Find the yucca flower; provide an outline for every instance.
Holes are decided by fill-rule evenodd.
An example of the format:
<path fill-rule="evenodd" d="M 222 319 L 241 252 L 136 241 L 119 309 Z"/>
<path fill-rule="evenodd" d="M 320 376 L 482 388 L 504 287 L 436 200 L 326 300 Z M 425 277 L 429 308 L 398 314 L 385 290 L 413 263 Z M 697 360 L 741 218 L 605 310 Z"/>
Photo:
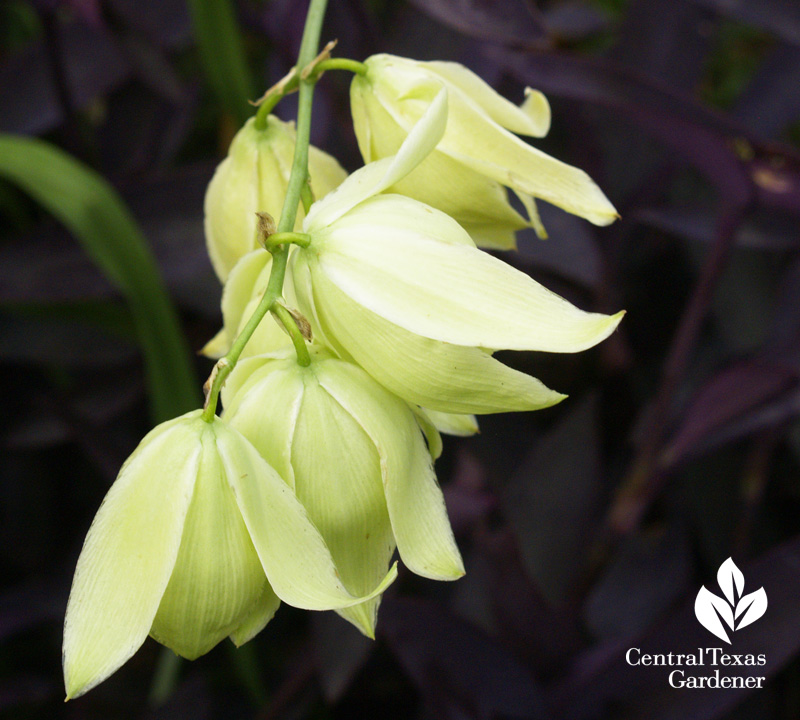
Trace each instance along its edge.
<path fill-rule="evenodd" d="M 162 424 L 148 434 L 125 463 L 95 517 L 78 560 L 65 618 L 63 658 L 67 698 L 79 697 L 113 673 L 137 651 L 148 635 L 190 660 L 207 652 L 228 635 L 240 645 L 258 633 L 275 613 L 280 600 L 305 609 L 330 609 L 358 603 L 383 591 L 396 575 L 394 568 L 364 594 L 353 597 L 342 584 L 328 548 L 288 485 L 242 435 L 219 419 L 207 424 L 198 410 Z"/>
<path fill-rule="evenodd" d="M 292 351 L 242 360 L 231 375 L 222 393 L 226 421 L 243 434 L 286 480 L 326 542 L 345 587 L 351 594 L 360 595 L 376 586 L 386 574 L 395 545 L 404 564 L 417 575 L 440 580 L 453 580 L 464 574 L 463 564 L 456 546 L 425 441 L 411 409 L 354 364 L 334 357 L 329 351 L 311 345 L 311 365 L 300 367 Z M 365 634 L 373 638 L 379 600 L 378 596 L 366 602 L 336 610 Z"/>
<path fill-rule="evenodd" d="M 293 124 L 284 122 L 273 116 L 269 116 L 266 129 L 258 130 L 252 117 L 234 137 L 227 157 L 219 164 L 207 190 L 205 200 L 205 230 L 208 252 L 217 275 L 223 282 L 241 257 L 258 247 L 257 212 L 266 212 L 278 220 L 281 213 L 292 164 L 296 137 Z M 347 174 L 333 157 L 310 145 L 309 150 L 309 169 L 312 192 L 320 199 L 343 181 Z M 303 216 L 302 207 L 298 212 L 296 226 L 299 230 Z"/>
<path fill-rule="evenodd" d="M 521 108 L 506 100 L 466 67 L 454 62 L 423 62 L 381 53 L 365 60 L 366 74 L 354 76 L 351 87 L 351 109 L 359 147 L 366 163 L 393 156 L 442 88 L 448 90 L 448 126 L 435 150 L 415 169 L 392 186 L 390 190 L 422 201 L 454 217 L 480 246 L 503 249 L 515 247 L 515 231 L 533 224 L 539 234 L 544 235 L 533 198 L 539 198 L 599 225 L 609 224 L 618 216 L 613 206 L 585 172 L 555 159 L 516 137 L 513 133 L 534 137 L 546 136 L 550 126 L 550 107 L 543 94 L 529 89 Z M 528 221 L 510 206 L 505 188 L 513 189 L 529 213 Z"/>
<path fill-rule="evenodd" d="M 224 286 L 222 301 L 223 328 L 203 349 L 203 353 L 211 357 L 220 357 L 225 354 L 254 311 L 260 301 L 267 286 L 271 268 L 272 255 L 262 249 L 246 254 L 232 270 Z M 271 353 L 291 346 L 291 341 L 287 333 L 271 318 L 265 318 L 253 334 L 245 347 L 241 357 L 246 357 Z M 416 411 L 422 424 L 428 423 L 441 432 L 453 435 L 464 436 L 472 435 L 478 431 L 477 421 L 473 415 L 455 415 L 420 408 Z M 297 306 L 291 274 L 287 274 L 284 285 L 283 295 L 286 303 L 291 307 Z"/>
<path fill-rule="evenodd" d="M 294 251 L 290 263 L 297 304 L 320 338 L 344 358 L 352 359 L 388 389 L 413 404 L 445 413 L 484 413 L 535 409 L 549 406 L 564 398 L 533 378 L 506 367 L 490 355 L 500 349 L 574 353 L 592 347 L 612 333 L 622 317 L 583 312 L 511 266 L 478 249 L 466 231 L 448 215 L 408 197 L 386 192 L 422 163 L 446 132 L 448 107 L 447 91 L 441 90 L 394 157 L 371 163 L 349 177 L 337 190 L 313 205 L 302 227 L 311 243 Z"/>

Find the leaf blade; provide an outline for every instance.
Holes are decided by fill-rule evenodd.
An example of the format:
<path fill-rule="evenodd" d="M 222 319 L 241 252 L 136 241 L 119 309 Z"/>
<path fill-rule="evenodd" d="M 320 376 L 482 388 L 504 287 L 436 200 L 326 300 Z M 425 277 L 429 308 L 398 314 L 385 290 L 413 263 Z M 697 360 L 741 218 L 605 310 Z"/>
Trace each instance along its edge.
<path fill-rule="evenodd" d="M 131 309 L 144 358 L 153 421 L 157 422 L 183 413 L 197 406 L 197 382 L 186 341 L 180 328 L 177 314 L 164 288 L 157 265 L 133 217 L 112 187 L 99 175 L 59 149 L 40 140 L 0 133 L 0 175 L 20 187 L 67 227 L 106 276 L 120 289 Z"/>

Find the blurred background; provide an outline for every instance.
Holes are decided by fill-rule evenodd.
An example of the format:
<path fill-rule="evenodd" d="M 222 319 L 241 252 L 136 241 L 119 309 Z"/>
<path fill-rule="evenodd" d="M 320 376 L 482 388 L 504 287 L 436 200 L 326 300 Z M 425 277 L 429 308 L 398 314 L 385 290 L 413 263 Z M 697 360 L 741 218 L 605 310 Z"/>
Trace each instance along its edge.
<path fill-rule="evenodd" d="M 545 91 L 553 105 L 553 130 L 535 145 L 591 174 L 623 215 L 619 223 L 599 229 L 553 208 L 541 207 L 548 241 L 521 234 L 518 253 L 505 258 L 586 310 L 628 312 L 617 334 L 597 348 L 574 357 L 509 352 L 501 358 L 571 396 L 560 406 L 536 413 L 484 417 L 477 438 L 448 438 L 437 468 L 468 572 L 457 584 L 433 583 L 403 571 L 381 607 L 377 641 L 371 643 L 332 613 L 306 613 L 283 606 L 262 635 L 238 651 L 227 641 L 195 663 L 175 663 L 151 640 L 108 682 L 64 706 L 60 659 L 61 628 L 72 572 L 90 521 L 120 465 L 154 422 L 198 406 L 211 362 L 195 354 L 218 329 L 220 289 L 205 253 L 202 220 L 204 188 L 255 99 L 295 62 L 307 4 L 300 0 L 4 0 L 0 6 L 0 131 L 45 140 L 47 145 L 0 137 L 0 448 L 0 718 L 429 718 L 438 719 L 788 719 L 800 717 L 800 229 L 800 4 L 792 0 L 407 0 L 330 0 L 323 40 L 339 38 L 338 56 L 362 59 L 375 52 L 461 61 L 517 103 L 526 85 Z M 724 645 L 699 625 L 692 609 L 701 584 L 718 594 L 716 570 L 728 556 L 744 571 L 746 593 L 765 587 L 770 606 L 762 619 L 737 633 L 727 651 L 766 655 L 764 690 L 670 689 L 665 668 L 631 667 L 625 652 L 672 653 Z M 347 74 L 329 72 L 317 87 L 312 140 L 352 171 L 361 164 L 349 122 Z M 292 98 L 280 103 L 276 114 L 292 119 Z"/>

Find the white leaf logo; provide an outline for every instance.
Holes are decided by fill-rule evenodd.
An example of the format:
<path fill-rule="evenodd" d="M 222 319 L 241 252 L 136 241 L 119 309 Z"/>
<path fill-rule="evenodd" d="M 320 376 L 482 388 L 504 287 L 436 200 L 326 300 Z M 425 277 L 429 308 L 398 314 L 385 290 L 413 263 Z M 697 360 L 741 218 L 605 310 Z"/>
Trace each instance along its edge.
<path fill-rule="evenodd" d="M 731 643 L 728 630 L 735 631 L 751 624 L 763 616 L 767 608 L 767 596 L 763 587 L 756 591 L 742 596 L 745 582 L 744 575 L 729 557 L 720 567 L 717 574 L 718 584 L 725 598 L 719 597 L 702 586 L 695 600 L 695 613 L 700 623 L 713 634 L 726 642 Z"/>

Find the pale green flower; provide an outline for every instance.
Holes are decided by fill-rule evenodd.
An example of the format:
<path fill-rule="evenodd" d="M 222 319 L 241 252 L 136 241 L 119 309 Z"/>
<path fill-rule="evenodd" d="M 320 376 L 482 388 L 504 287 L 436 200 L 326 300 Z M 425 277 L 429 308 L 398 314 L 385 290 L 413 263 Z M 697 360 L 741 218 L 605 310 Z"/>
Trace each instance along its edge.
<path fill-rule="evenodd" d="M 305 609 L 333 609 L 361 602 L 384 590 L 397 574 L 394 570 L 359 597 L 351 595 L 343 586 L 327 546 L 291 490 L 242 435 L 218 419 L 206 424 L 198 410 L 157 426 L 143 440 L 124 465 L 94 519 L 78 561 L 66 613 L 63 652 L 65 684 L 68 698 L 78 697 L 111 675 L 136 652 L 148 635 L 190 660 L 204 654 L 228 635 L 239 645 L 256 635 L 272 617 L 280 600 Z"/>
<path fill-rule="evenodd" d="M 262 249 L 246 254 L 232 270 L 225 284 L 222 299 L 223 328 L 203 349 L 203 353 L 211 357 L 220 357 L 226 353 L 256 308 L 266 289 L 272 265 L 272 255 Z M 241 357 L 267 354 L 292 345 L 288 334 L 269 316 L 261 322 L 246 345 Z M 477 421 L 473 415 L 456 415 L 420 409 L 425 421 L 441 432 L 452 435 L 465 436 L 475 434 L 478 430 Z M 291 307 L 297 307 L 291 272 L 285 278 L 283 295 L 286 303 Z"/>
<path fill-rule="evenodd" d="M 391 187 L 392 191 L 418 199 L 454 217 L 480 246 L 504 249 L 515 247 L 515 231 L 532 224 L 544 236 L 533 199 L 538 197 L 601 226 L 611 223 L 618 214 L 597 185 L 581 170 L 554 159 L 511 133 L 541 138 L 550 130 L 550 107 L 542 93 L 530 90 L 522 108 L 510 103 L 464 66 L 450 62 L 420 62 L 383 53 L 366 59 L 367 74 L 355 76 L 351 86 L 351 110 L 362 158 L 368 163 L 394 155 L 441 89 L 447 89 L 449 110 L 447 127 L 437 148 L 414 171 Z M 527 209 L 531 221 L 527 221 L 510 206 L 504 186 L 513 190 Z"/>
<path fill-rule="evenodd" d="M 248 358 L 238 364 L 222 392 L 226 421 L 242 433 L 288 482 L 329 548 L 345 588 L 356 596 L 373 589 L 385 574 L 396 543 L 401 560 L 415 573 L 432 579 L 453 580 L 464 574 L 463 565 L 455 543 L 425 440 L 408 405 L 379 385 L 359 367 L 332 356 L 327 350 L 311 345 L 311 366 L 299 367 L 293 352 Z M 361 604 L 336 610 L 365 634 L 373 637 L 379 596 Z"/>
<path fill-rule="evenodd" d="M 564 398 L 535 379 L 504 366 L 490 355 L 498 349 L 578 352 L 593 346 L 611 334 L 622 317 L 583 312 L 511 266 L 476 248 L 469 235 L 450 216 L 405 196 L 380 193 L 408 175 L 423 160 L 442 137 L 447 121 L 446 91 L 441 91 L 394 157 L 371 163 L 349 177 L 338 189 L 312 207 L 302 229 L 310 236 L 310 246 L 294 250 L 290 263 L 298 306 L 320 338 L 341 356 L 355 361 L 387 388 L 410 403 L 445 413 L 484 413 L 535 409 L 549 406 Z"/>
<path fill-rule="evenodd" d="M 267 212 L 277 221 L 281 213 L 292 165 L 295 143 L 295 132 L 293 124 L 284 122 L 273 116 L 269 116 L 267 128 L 263 131 L 256 129 L 254 119 L 250 119 L 237 134 L 231 144 L 228 155 L 218 167 L 208 187 L 205 200 L 205 230 L 208 252 L 217 275 L 224 281 L 233 267 L 242 256 L 258 247 L 256 212 Z M 309 168 L 312 191 L 320 199 L 343 181 L 347 174 L 334 158 L 310 145 L 309 150 Z M 299 229 L 304 213 L 300 207 L 296 223 Z"/>

